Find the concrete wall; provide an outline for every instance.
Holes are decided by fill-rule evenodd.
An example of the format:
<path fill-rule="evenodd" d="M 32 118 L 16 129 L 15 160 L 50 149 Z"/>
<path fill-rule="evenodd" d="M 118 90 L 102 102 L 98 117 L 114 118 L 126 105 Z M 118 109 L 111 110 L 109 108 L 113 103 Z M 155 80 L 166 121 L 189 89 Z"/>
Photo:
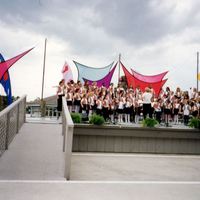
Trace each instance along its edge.
<path fill-rule="evenodd" d="M 138 153 L 154 153 L 177 154 L 200 154 L 200 135 L 199 130 L 187 129 L 181 129 L 159 128 L 142 128 L 118 126 L 102 126 L 86 125 L 74 125 L 73 148 L 73 152 L 124 152 L 129 153 L 133 152 Z"/>

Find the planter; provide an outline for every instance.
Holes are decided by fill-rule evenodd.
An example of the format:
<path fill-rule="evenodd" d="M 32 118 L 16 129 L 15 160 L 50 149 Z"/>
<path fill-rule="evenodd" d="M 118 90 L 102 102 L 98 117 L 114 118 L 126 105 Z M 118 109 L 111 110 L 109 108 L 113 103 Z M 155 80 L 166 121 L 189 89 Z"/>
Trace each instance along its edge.
<path fill-rule="evenodd" d="M 73 145 L 73 152 L 107 152 L 130 153 L 148 153 L 181 154 L 200 154 L 200 135 L 198 130 L 192 129 L 153 128 L 135 127 L 130 127 L 115 125 L 109 125 L 99 126 L 84 124 L 75 124 L 74 128 Z"/>

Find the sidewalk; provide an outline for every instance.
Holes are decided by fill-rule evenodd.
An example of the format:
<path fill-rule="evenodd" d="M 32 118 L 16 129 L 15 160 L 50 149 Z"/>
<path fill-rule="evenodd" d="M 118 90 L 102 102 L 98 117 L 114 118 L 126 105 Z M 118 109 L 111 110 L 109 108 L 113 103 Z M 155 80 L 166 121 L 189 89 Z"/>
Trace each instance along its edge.
<path fill-rule="evenodd" d="M 0 183 L 0 200 L 199 200 L 200 194 L 200 184 L 191 183 L 189 184 L 185 184 L 177 183 L 173 184 L 167 183 L 119 183 L 92 183 L 78 182 L 74 183 L 70 182 L 62 183 L 64 182 L 59 182 L 55 183 L 51 182 L 35 182 L 29 183 Z"/>
<path fill-rule="evenodd" d="M 119 200 L 123 199 L 138 200 L 154 200 L 158 199 L 167 200 L 199 200 L 200 194 L 200 156 L 159 155 L 131 154 L 109 154 L 87 153 L 73 153 L 72 157 L 71 176 L 71 181 L 64 180 L 64 154 L 62 151 L 62 145 L 61 124 L 56 123 L 50 124 L 44 123 L 40 124 L 36 123 L 25 123 L 19 133 L 14 139 L 9 148 L 0 159 L 0 200 L 44 200 L 64 200 L 68 199 L 73 200 L 108 200 Z"/>
<path fill-rule="evenodd" d="M 8 150 L 0 157 L 0 180 L 64 180 L 64 154 L 62 151 L 62 144 L 61 125 L 57 124 L 49 124 L 25 123 L 10 145 Z"/>
<path fill-rule="evenodd" d="M 109 153 L 105 154 L 101 153 L 73 153 L 72 159 L 71 176 L 71 180 L 98 181 L 171 181 L 169 182 L 176 181 L 193 181 L 200 182 L 200 156 L 182 155 L 173 155 L 139 154 L 121 154 L 117 153 L 113 154 Z"/>

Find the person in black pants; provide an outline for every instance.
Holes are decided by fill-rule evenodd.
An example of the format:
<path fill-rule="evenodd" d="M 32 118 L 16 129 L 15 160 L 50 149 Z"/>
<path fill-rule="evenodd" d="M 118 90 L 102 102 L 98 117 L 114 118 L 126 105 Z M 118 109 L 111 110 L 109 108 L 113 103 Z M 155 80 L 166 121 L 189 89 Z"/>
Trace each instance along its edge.
<path fill-rule="evenodd" d="M 145 88 L 145 91 L 142 96 L 143 104 L 143 115 L 145 120 L 147 115 L 148 114 L 150 118 L 152 118 L 152 114 L 151 103 L 153 96 L 150 89 L 149 88 Z"/>

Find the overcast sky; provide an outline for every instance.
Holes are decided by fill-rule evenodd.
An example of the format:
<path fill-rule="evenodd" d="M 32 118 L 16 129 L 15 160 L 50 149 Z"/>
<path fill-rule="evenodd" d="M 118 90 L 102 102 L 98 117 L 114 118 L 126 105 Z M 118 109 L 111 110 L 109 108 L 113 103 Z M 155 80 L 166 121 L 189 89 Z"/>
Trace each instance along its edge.
<path fill-rule="evenodd" d="M 26 50 L 31 47 L 36 46 L 33 50 L 10 68 L 10 72 L 13 94 L 15 96 L 28 95 L 28 101 L 41 96 L 42 71 L 43 63 L 44 40 L 47 38 L 47 47 L 46 70 L 44 96 L 55 95 L 56 89 L 52 86 L 56 86 L 62 77 L 61 70 L 65 60 L 69 63 L 73 71 L 76 80 L 77 72 L 72 60 L 91 66 L 103 67 L 109 64 L 113 61 L 117 61 L 119 53 L 122 55 L 121 60 L 128 69 L 132 68 L 141 73 L 149 75 L 169 70 L 167 76 L 168 80 L 165 86 L 170 86 L 173 90 L 178 86 L 185 90 L 191 87 L 196 87 L 196 52 L 200 50 L 200 0 L 194 0 L 84 0 L 33 0 L 29 1 L 25 0 L 0 0 L 1 5 L 0 10 L 1 15 L 0 22 L 0 51 L 5 58 L 10 58 Z M 0 91 L 2 93 L 2 87 Z"/>

